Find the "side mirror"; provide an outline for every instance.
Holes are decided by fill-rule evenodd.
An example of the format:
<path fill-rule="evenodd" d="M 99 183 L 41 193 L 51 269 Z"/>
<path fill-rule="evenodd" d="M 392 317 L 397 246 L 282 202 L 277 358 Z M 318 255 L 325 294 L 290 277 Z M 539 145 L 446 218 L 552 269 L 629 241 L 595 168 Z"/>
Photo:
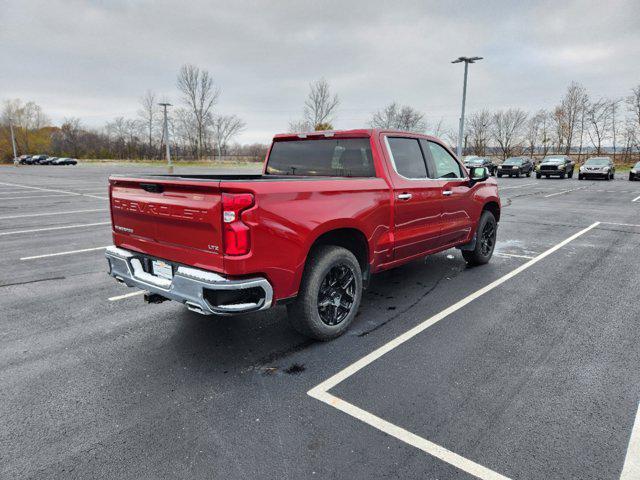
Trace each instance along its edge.
<path fill-rule="evenodd" d="M 470 184 L 471 186 L 476 183 L 486 181 L 490 177 L 489 170 L 485 167 L 472 167 L 470 170 Z"/>

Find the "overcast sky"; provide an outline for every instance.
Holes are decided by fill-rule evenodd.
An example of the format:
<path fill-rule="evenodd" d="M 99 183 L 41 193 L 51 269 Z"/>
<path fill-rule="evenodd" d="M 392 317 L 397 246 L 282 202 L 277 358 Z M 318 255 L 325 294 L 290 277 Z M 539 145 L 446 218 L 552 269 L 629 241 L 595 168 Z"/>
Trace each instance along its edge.
<path fill-rule="evenodd" d="M 334 126 L 338 128 L 365 127 L 372 113 L 392 101 L 409 104 L 426 113 L 432 123 L 442 117 L 449 126 L 455 126 L 459 115 L 463 67 L 449 62 L 460 55 L 478 55 L 486 58 L 470 68 L 468 111 L 516 106 L 531 110 L 556 104 L 570 80 L 580 81 L 593 96 L 619 97 L 628 95 L 631 88 L 640 83 L 640 1 L 488 1 L 468 2 L 334 1 L 203 1 L 45 0 L 0 0 L 0 101 L 10 98 L 37 101 L 56 124 L 67 116 L 79 116 L 86 126 L 97 127 L 118 116 L 135 116 L 140 97 L 148 88 L 177 103 L 179 99 L 174 82 L 179 66 L 190 62 L 210 71 L 222 91 L 217 111 L 237 114 L 247 122 L 247 129 L 238 140 L 268 142 L 274 133 L 286 131 L 288 122 L 300 118 L 309 82 L 324 76 L 342 101 Z"/>

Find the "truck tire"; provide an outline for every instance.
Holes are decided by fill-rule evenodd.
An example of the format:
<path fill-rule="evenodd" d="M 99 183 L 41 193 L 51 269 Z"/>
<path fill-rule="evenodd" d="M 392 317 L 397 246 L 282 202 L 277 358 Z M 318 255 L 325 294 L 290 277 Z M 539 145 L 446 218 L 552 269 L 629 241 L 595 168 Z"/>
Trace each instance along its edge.
<path fill-rule="evenodd" d="M 492 256 L 496 244 L 497 224 L 495 217 L 490 211 L 486 210 L 482 213 L 478 224 L 476 244 L 474 250 L 462 250 L 463 257 L 468 264 L 473 266 L 482 265 L 488 263 Z"/>
<path fill-rule="evenodd" d="M 539 179 L 540 179 L 542 175 L 540 173 L 536 173 L 536 178 Z"/>
<path fill-rule="evenodd" d="M 337 337 L 344 333 L 355 318 L 361 300 L 363 288 L 361 268 L 355 256 L 349 250 L 336 246 L 325 245 L 316 247 L 308 257 L 299 292 L 295 301 L 287 306 L 289 323 L 300 333 L 316 340 L 326 341 Z"/>

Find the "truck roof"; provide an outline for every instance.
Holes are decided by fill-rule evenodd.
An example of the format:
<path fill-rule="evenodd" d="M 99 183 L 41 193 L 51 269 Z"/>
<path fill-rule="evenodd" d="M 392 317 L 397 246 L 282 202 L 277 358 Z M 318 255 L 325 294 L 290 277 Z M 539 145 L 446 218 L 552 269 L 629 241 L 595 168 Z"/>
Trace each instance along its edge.
<path fill-rule="evenodd" d="M 340 138 L 363 137 L 368 137 L 373 136 L 379 133 L 397 133 L 413 135 L 429 139 L 438 140 L 437 138 L 424 134 L 413 132 L 391 129 L 369 128 L 371 129 L 332 130 L 304 132 L 281 133 L 275 134 L 273 140 L 288 140 L 301 139 L 313 137 L 325 137 L 329 138 L 334 137 Z"/>

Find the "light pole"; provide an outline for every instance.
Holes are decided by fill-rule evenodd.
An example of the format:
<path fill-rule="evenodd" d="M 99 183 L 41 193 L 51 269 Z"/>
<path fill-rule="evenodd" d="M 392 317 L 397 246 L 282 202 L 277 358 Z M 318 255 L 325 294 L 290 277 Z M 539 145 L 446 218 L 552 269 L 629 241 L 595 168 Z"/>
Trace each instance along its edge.
<path fill-rule="evenodd" d="M 457 149 L 457 155 L 459 159 L 462 157 L 462 146 L 464 130 L 464 120 L 466 97 L 467 81 L 468 69 L 468 65 L 482 59 L 484 57 L 474 57 L 460 57 L 450 63 L 459 63 L 464 62 L 465 64 L 464 75 L 463 92 L 461 114 L 459 125 L 459 133 Z"/>
<path fill-rule="evenodd" d="M 163 135 L 165 139 L 166 151 L 166 156 L 168 169 L 168 173 L 173 174 L 173 167 L 170 154 L 170 152 L 168 126 L 167 107 L 172 106 L 171 104 L 164 102 L 166 103 L 159 103 L 159 105 L 163 107 L 164 113 L 164 118 Z"/>
<path fill-rule="evenodd" d="M 9 121 L 11 140 L 12 144 L 14 161 L 14 165 L 18 165 L 17 156 L 17 151 L 14 132 L 12 122 L 12 120 L 9 116 Z"/>

